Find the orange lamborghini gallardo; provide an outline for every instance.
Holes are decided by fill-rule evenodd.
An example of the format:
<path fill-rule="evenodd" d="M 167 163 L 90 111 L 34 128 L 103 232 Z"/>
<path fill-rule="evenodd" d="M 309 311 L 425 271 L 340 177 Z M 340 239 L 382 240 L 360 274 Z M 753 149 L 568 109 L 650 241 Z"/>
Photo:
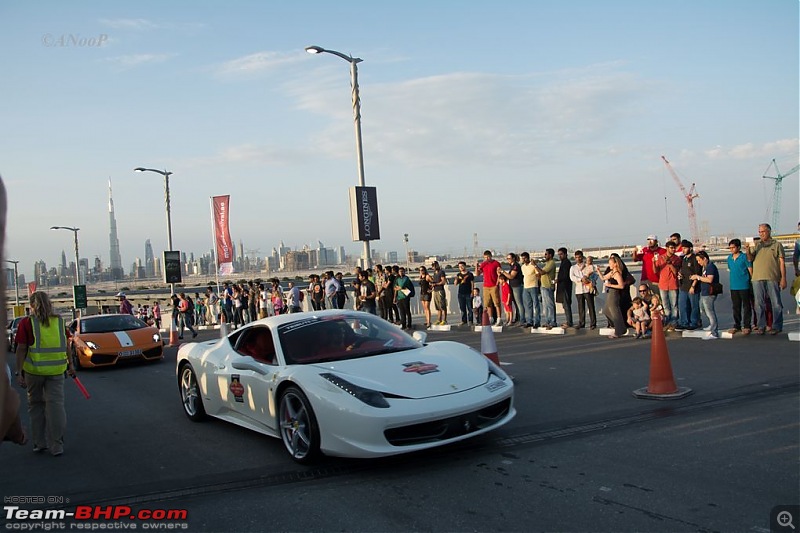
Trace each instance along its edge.
<path fill-rule="evenodd" d="M 68 327 L 72 335 L 68 342 L 69 353 L 76 368 L 85 368 L 114 365 L 121 361 L 134 359 L 153 360 L 163 359 L 163 341 L 158 329 L 131 315 L 123 314 L 108 314 L 81 317 L 73 321 Z"/>

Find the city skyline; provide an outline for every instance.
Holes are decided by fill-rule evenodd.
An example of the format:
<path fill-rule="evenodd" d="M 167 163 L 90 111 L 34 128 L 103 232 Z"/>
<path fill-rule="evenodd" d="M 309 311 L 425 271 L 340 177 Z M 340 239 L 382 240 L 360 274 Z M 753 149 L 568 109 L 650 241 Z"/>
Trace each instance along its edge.
<path fill-rule="evenodd" d="M 156 258 L 167 246 L 163 176 L 132 171 L 139 166 L 169 171 L 174 249 L 198 253 L 213 248 L 209 197 L 230 194 L 230 231 L 249 248 L 267 250 L 281 238 L 295 248 L 318 241 L 341 244 L 353 255 L 361 245 L 350 241 L 349 188 L 358 182 L 349 65 L 332 54 L 308 55 L 304 47 L 317 45 L 358 58 L 366 186 L 377 187 L 381 240 L 370 243 L 374 249 L 404 252 L 406 246 L 424 252 L 451 255 L 472 251 L 475 232 L 482 248 L 513 250 L 643 243 L 648 234 L 690 233 L 684 197 L 662 162 L 665 155 L 687 189 L 695 182 L 698 225 L 710 234 L 754 235 L 759 222 L 768 221 L 775 182 L 762 176 L 788 171 L 798 164 L 800 34 L 797 1 L 685 0 L 663 3 L 628 0 L 512 0 L 492 5 L 468 0 L 457 6 L 411 0 L 400 6 L 353 0 L 330 4 L 314 0 L 301 4 L 240 1 L 228 5 L 139 2 L 9 2 L 0 4 L 0 42 L 8 52 L 0 57 L 6 81 L 0 107 L 5 127 L 0 149 L 0 171 L 9 195 L 6 253 L 29 277 L 35 260 L 56 264 L 57 251 L 70 248 L 69 233 L 48 231 L 52 225 L 79 227 L 80 256 L 112 263 L 107 208 L 106 180 L 114 179 L 114 209 L 122 266 L 131 264 L 149 238 Z M 784 179 L 779 234 L 796 228 L 800 179 L 796 173 Z"/>

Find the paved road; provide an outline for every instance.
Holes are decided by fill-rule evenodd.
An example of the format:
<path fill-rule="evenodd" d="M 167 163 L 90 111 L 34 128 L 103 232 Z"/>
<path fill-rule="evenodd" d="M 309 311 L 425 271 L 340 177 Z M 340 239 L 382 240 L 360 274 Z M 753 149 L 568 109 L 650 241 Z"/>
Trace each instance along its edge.
<path fill-rule="evenodd" d="M 783 335 L 708 342 L 669 336 L 668 347 L 678 384 L 694 388 L 694 396 L 668 403 L 633 399 L 631 391 L 647 384 L 650 343 L 630 338 L 613 341 L 588 332 L 561 336 L 536 336 L 515 328 L 496 335 L 500 357 L 516 379 L 518 418 L 497 432 L 453 447 L 377 461 L 326 459 L 314 467 L 300 467 L 287 458 L 280 442 L 218 421 L 194 424 L 182 414 L 174 373 L 175 349 L 168 349 L 166 362 L 81 372 L 81 379 L 94 396 L 87 402 L 72 385 L 67 390 L 69 425 L 65 455 L 59 458 L 35 454 L 28 448 L 2 445 L 2 496 L 38 495 L 70 498 L 66 506 L 125 504 L 137 509 L 187 509 L 189 531 L 737 531 L 770 531 L 770 511 L 775 505 L 800 503 L 800 423 L 798 346 Z M 479 347 L 480 334 L 464 331 L 431 334 L 429 340 L 457 340 Z M 798 329 L 797 316 L 787 316 L 787 329 Z"/>

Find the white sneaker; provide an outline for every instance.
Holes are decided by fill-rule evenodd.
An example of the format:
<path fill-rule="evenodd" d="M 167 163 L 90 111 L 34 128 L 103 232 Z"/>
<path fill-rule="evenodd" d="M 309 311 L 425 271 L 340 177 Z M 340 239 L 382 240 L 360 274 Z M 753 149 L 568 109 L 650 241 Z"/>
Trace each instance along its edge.
<path fill-rule="evenodd" d="M 716 340 L 719 338 L 709 331 L 709 333 L 703 337 L 702 336 L 702 340 Z"/>

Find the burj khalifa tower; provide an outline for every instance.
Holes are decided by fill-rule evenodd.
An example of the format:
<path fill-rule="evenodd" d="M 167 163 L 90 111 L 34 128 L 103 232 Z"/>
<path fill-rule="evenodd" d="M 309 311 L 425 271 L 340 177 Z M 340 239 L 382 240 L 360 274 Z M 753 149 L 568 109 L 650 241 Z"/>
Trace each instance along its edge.
<path fill-rule="evenodd" d="M 124 275 L 122 266 L 117 233 L 117 227 L 115 217 L 112 193 L 111 179 L 109 179 L 109 201 L 108 205 L 110 230 L 109 234 L 110 248 L 110 262 L 111 280 L 117 280 L 122 279 Z"/>

